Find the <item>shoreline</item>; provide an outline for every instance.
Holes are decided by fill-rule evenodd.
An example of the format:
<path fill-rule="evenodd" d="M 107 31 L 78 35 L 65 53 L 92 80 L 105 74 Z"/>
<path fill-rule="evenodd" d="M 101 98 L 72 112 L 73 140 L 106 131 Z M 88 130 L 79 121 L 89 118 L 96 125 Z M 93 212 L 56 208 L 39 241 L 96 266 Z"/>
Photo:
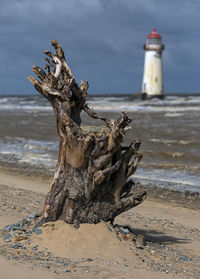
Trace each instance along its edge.
<path fill-rule="evenodd" d="M 200 192 L 194 192 L 186 190 L 182 191 L 166 187 L 165 185 L 161 184 L 154 184 L 150 182 L 142 181 L 143 182 L 137 181 L 135 183 L 135 191 L 147 191 L 148 199 L 157 202 L 161 202 L 168 203 L 172 205 L 191 209 L 196 210 L 200 210 Z M 37 180 L 39 184 L 46 184 L 46 193 L 50 186 L 51 181 L 53 178 L 54 173 L 54 169 L 49 169 L 39 165 L 37 166 L 31 166 L 28 164 L 18 165 L 13 163 L 11 164 L 0 161 L 0 176 L 7 175 L 14 176 L 20 179 L 24 180 L 24 178 L 31 180 Z M 134 175 L 133 178 L 134 181 Z"/>

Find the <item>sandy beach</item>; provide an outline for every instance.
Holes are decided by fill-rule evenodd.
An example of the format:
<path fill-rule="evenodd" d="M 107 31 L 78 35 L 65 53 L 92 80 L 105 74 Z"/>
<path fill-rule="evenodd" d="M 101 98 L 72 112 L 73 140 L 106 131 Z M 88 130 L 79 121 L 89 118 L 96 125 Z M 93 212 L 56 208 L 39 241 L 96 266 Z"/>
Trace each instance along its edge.
<path fill-rule="evenodd" d="M 12 241 L 6 242 L 1 236 L 0 243 L 0 263 L 2 279 L 21 278 L 126 278 L 199 278 L 200 266 L 200 225 L 199 221 L 200 215 L 198 204 L 199 197 L 193 194 L 182 194 L 175 191 L 160 190 L 151 187 L 148 191 L 148 196 L 143 204 L 124 213 L 115 219 L 115 224 L 122 226 L 127 226 L 135 236 L 135 240 L 121 241 L 114 233 L 110 231 L 105 223 L 94 225 L 82 224 L 78 230 L 71 226 L 61 221 L 42 227 L 42 234 L 33 233 L 30 240 Z M 0 174 L 0 194 L 1 198 L 0 215 L 0 228 L 19 221 L 34 213 L 39 213 L 43 206 L 45 194 L 48 190 L 51 178 L 41 173 L 21 172 L 1 167 Z"/>

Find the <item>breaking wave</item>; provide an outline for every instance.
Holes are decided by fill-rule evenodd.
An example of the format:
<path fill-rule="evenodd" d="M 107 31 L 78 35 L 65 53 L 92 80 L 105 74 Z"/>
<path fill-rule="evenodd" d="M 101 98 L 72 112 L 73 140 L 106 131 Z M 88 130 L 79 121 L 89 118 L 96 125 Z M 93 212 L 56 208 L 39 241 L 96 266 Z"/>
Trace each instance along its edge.
<path fill-rule="evenodd" d="M 101 97 L 89 96 L 88 102 L 91 107 L 98 111 L 115 112 L 120 112 L 124 110 L 130 112 L 153 113 L 151 112 L 165 113 L 165 117 L 178 117 L 183 115 L 183 113 L 193 111 L 200 111 L 200 96 L 181 97 L 177 96 L 166 96 L 165 100 L 154 99 L 143 101 L 139 99 L 134 99 L 130 96 L 106 97 Z M 14 110 L 36 111 L 40 112 L 47 111 L 52 111 L 51 107 L 44 99 L 39 96 L 18 96 L 16 97 L 0 97 L 0 110 Z"/>

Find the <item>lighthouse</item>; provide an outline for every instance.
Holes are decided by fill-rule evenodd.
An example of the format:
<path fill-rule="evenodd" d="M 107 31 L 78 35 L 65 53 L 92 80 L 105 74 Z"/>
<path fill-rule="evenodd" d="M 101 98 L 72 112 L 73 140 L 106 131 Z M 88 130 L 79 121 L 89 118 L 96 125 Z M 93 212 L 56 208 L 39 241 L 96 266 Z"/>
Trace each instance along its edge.
<path fill-rule="evenodd" d="M 161 36 L 157 33 L 155 28 L 154 27 L 152 33 L 148 35 L 146 39 L 146 43 L 144 46 L 145 53 L 144 68 L 143 78 L 142 89 L 141 95 L 142 99 L 148 99 L 156 97 L 158 98 L 162 98 L 164 97 L 163 92 L 163 77 L 162 56 L 162 52 L 164 49 L 164 45 L 162 44 L 162 40 Z"/>

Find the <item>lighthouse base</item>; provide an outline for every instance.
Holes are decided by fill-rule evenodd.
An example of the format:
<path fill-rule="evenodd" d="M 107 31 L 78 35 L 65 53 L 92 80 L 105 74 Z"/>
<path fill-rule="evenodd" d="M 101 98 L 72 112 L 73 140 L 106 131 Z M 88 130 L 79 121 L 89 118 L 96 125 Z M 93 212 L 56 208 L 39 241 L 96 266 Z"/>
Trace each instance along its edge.
<path fill-rule="evenodd" d="M 147 100 L 155 98 L 163 100 L 164 99 L 164 95 L 162 94 L 149 95 L 146 93 L 141 93 L 140 96 L 142 100 Z"/>

